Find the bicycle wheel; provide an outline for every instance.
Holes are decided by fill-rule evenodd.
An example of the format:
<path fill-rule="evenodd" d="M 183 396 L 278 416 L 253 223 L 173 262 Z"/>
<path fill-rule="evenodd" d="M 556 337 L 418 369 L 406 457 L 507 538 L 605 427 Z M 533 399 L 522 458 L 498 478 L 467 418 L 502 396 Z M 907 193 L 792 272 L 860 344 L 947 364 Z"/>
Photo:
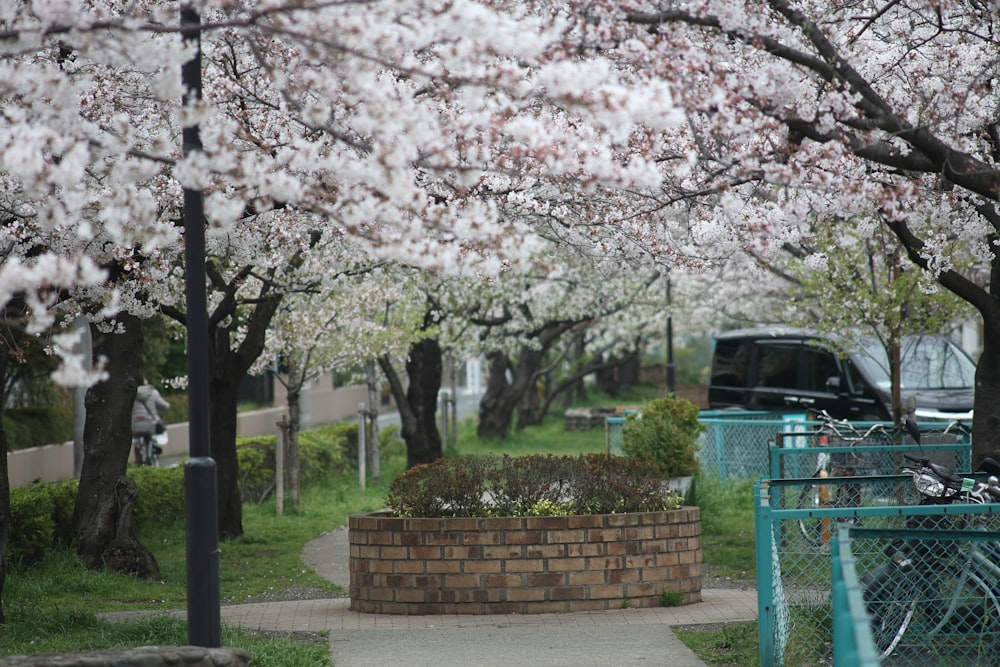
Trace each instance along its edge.
<path fill-rule="evenodd" d="M 915 581 L 897 570 L 894 564 L 886 564 L 870 575 L 866 575 L 862 581 L 863 589 L 862 593 L 866 608 L 872 619 L 871 626 L 874 642 L 882 658 L 886 658 L 896 650 L 911 624 L 917 605 L 919 595 Z"/>
<path fill-rule="evenodd" d="M 957 658 L 964 664 L 983 664 L 984 659 L 991 663 L 995 656 L 995 639 L 1000 627 L 1000 600 L 995 589 L 987 581 L 988 577 L 978 574 L 970 562 L 966 561 L 929 574 L 925 593 L 912 623 L 915 633 L 919 627 L 918 637 L 925 638 L 918 647 L 921 655 L 939 655 Z"/>

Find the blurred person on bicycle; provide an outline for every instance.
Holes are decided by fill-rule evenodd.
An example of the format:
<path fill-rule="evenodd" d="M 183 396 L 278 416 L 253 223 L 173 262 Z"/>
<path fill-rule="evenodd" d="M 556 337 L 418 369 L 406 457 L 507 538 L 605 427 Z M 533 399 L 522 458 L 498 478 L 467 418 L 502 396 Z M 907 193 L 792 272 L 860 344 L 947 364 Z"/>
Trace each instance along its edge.
<path fill-rule="evenodd" d="M 144 448 L 151 444 L 154 434 L 160 433 L 166 429 L 157 411 L 161 408 L 170 408 L 169 404 L 160 394 L 156 388 L 149 384 L 148 379 L 142 376 L 131 412 L 134 453 L 136 464 L 151 464 L 151 461 L 144 460 L 145 456 Z M 160 454 L 163 449 L 153 443 L 153 450 L 156 455 Z"/>

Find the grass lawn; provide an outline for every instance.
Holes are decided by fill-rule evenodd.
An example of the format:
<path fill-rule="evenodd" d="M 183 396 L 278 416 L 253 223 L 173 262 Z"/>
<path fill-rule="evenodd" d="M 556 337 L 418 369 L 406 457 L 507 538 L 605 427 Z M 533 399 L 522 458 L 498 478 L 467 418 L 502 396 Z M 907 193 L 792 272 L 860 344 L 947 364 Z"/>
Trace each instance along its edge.
<path fill-rule="evenodd" d="M 153 583 L 118 574 L 94 572 L 82 568 L 72 552 L 53 553 L 37 567 L 9 571 L 3 600 L 8 623 L 0 630 L 0 656 L 132 647 L 143 645 L 182 645 L 187 643 L 186 623 L 160 616 L 122 624 L 100 621 L 94 614 L 109 611 L 186 608 L 184 525 L 180 523 L 142 527 L 141 541 L 156 555 L 163 581 Z M 241 603 L 302 589 L 344 593 L 304 566 L 300 556 L 306 543 L 325 531 L 345 524 L 349 514 L 382 509 L 390 480 L 405 467 L 405 452 L 397 445 L 383 469 L 383 480 L 360 492 L 355 471 L 304 489 L 301 509 L 295 510 L 286 501 L 284 517 L 276 517 L 274 502 L 244 504 L 244 537 L 221 543 L 220 594 L 223 604 Z M 696 500 L 702 508 L 704 560 L 715 576 L 753 579 L 752 512 L 752 483 L 721 483 L 699 477 L 696 481 Z M 559 409 L 540 426 L 513 433 L 508 440 L 478 440 L 474 420 L 466 420 L 459 428 L 457 455 L 509 454 L 513 456 L 531 454 L 574 455 L 607 451 L 603 429 L 566 433 Z M 329 667 L 331 659 L 324 635 L 266 636 L 231 628 L 223 628 L 223 645 L 247 648 L 253 655 L 253 667 Z M 708 662 L 717 665 L 754 664 L 737 656 L 756 655 L 756 630 L 746 632 L 735 625 L 684 630 L 678 633 L 686 644 L 737 662 Z M 619 399 L 591 399 L 593 405 L 636 405 L 656 396 L 647 386 Z"/>

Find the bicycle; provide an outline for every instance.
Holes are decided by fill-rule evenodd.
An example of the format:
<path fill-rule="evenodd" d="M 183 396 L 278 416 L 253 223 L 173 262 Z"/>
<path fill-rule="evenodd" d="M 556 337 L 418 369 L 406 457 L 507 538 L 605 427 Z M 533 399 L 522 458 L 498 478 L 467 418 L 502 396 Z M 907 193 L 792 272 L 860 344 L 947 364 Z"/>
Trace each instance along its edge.
<path fill-rule="evenodd" d="M 820 446 L 841 447 L 851 447 L 859 445 L 891 445 L 894 441 L 893 433 L 882 424 L 877 422 L 862 433 L 850 421 L 834 419 L 825 411 L 819 411 L 814 414 L 821 423 L 814 434 Z M 828 508 L 860 507 L 862 503 L 861 485 L 852 483 L 837 484 L 836 492 L 831 495 L 830 484 L 819 482 L 803 485 L 796 504 L 796 509 L 814 510 Z M 820 452 L 817 457 L 817 468 L 810 477 L 819 480 L 835 477 L 853 477 L 864 472 L 869 472 L 875 467 L 869 455 L 853 452 Z M 831 538 L 830 519 L 814 517 L 810 515 L 798 519 L 799 530 L 806 542 L 813 546 L 827 545 Z"/>
<path fill-rule="evenodd" d="M 931 539 L 915 540 L 899 539 L 885 549 L 889 560 L 862 576 L 861 582 L 866 609 L 870 615 L 873 638 L 883 659 L 896 652 L 908 632 L 945 650 L 955 650 L 954 646 L 949 647 L 949 639 L 960 641 L 966 636 L 1000 632 L 1000 542 L 970 540 L 965 548 L 955 549 L 952 541 Z M 975 504 L 1000 502 L 1000 464 L 989 458 L 980 465 L 980 471 L 991 475 L 985 482 L 960 477 L 944 466 L 904 453 L 904 472 L 912 475 L 914 484 L 921 497 L 920 505 L 943 505 L 959 502 Z M 966 520 L 960 516 L 952 524 L 946 523 L 956 515 L 925 515 L 908 518 L 907 529 L 936 529 L 967 528 Z M 996 644 L 978 649 L 986 660 L 996 660 Z M 912 426 L 910 430 L 919 446 L 919 435 Z M 969 655 L 959 657 L 962 664 L 969 664 Z"/>
<path fill-rule="evenodd" d="M 159 455 L 162 451 L 153 434 L 134 434 L 132 442 L 136 465 L 159 467 Z"/>

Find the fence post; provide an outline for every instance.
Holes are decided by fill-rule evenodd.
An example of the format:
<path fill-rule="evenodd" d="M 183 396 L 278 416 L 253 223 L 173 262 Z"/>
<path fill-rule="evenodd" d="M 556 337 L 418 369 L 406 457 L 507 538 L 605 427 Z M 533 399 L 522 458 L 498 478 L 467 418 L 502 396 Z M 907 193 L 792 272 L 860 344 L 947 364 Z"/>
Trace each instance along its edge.
<path fill-rule="evenodd" d="M 754 519 L 758 616 L 759 652 L 761 665 L 771 665 L 780 664 L 775 659 L 775 616 L 773 576 L 773 559 L 772 546 L 773 542 L 770 512 L 769 480 L 760 479 L 754 483 Z"/>
<path fill-rule="evenodd" d="M 367 442 L 366 438 L 367 424 L 365 404 L 363 402 L 358 404 L 359 421 L 358 444 L 358 458 L 359 480 L 359 486 L 362 491 L 366 490 L 366 479 L 367 473 L 366 469 L 367 453 Z"/>
<path fill-rule="evenodd" d="M 284 486 L 284 479 L 285 475 L 284 466 L 284 457 L 286 445 L 286 437 L 289 425 L 287 418 L 284 415 L 281 420 L 276 423 L 278 430 L 276 437 L 275 450 L 275 485 L 276 515 L 283 516 Z"/>

